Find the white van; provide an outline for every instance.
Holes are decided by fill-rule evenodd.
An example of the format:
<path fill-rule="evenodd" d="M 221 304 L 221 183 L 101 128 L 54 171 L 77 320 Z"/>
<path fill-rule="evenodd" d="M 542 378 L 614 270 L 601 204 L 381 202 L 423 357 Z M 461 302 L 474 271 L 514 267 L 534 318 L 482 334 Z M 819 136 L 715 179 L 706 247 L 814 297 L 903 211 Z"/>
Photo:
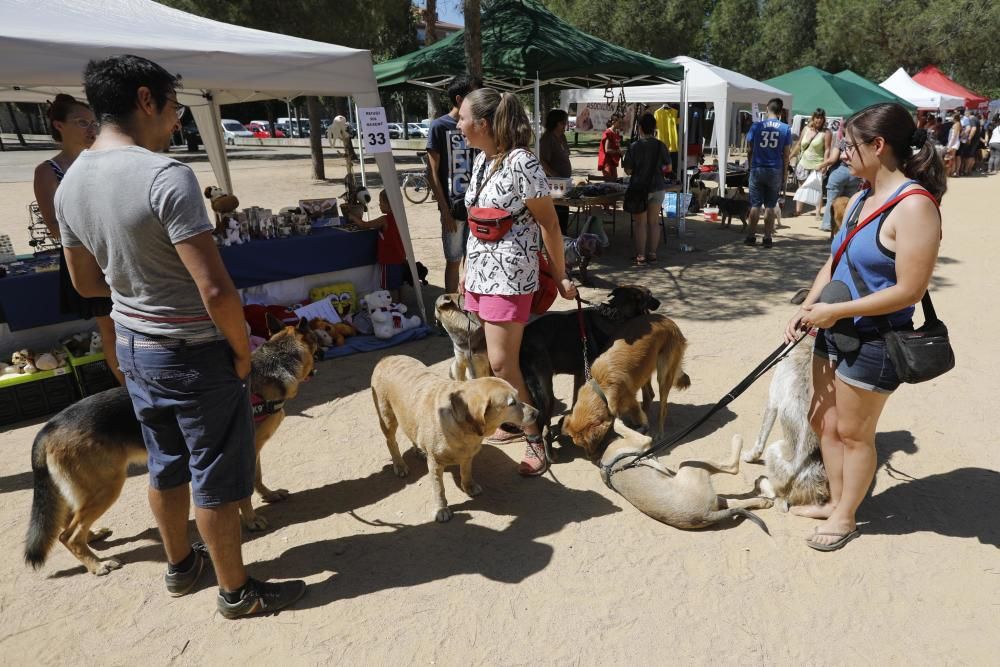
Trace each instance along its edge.
<path fill-rule="evenodd" d="M 236 138 L 246 139 L 254 137 L 253 133 L 236 120 L 228 119 L 222 119 L 221 122 L 223 137 L 227 145 L 234 145 Z"/>

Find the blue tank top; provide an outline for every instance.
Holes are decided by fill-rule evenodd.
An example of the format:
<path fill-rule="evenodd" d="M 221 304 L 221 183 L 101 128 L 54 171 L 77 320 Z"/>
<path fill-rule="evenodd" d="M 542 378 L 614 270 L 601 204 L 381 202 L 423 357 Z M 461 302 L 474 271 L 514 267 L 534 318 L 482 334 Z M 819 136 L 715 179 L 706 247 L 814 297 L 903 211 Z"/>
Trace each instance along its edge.
<path fill-rule="evenodd" d="M 841 281 L 847 284 L 853 298 L 857 299 L 861 297 L 857 290 L 849 268 L 847 258 L 848 254 L 855 270 L 872 293 L 883 290 L 896 284 L 896 272 L 895 253 L 882 245 L 879 239 L 880 230 L 893 207 L 880 214 L 879 218 L 868 224 L 855 235 L 834 271 L 832 279 Z M 912 325 L 913 305 L 887 315 L 893 328 L 906 328 Z M 877 332 L 876 323 L 869 317 L 855 317 L 855 324 L 859 332 Z M 855 202 L 845 215 L 844 221 L 852 220 L 854 215 L 863 205 L 872 190 L 866 190 Z M 831 254 L 835 254 L 848 232 L 846 225 L 843 225 L 831 243 Z M 891 200 L 916 181 L 910 180 L 900 186 L 887 200 Z"/>

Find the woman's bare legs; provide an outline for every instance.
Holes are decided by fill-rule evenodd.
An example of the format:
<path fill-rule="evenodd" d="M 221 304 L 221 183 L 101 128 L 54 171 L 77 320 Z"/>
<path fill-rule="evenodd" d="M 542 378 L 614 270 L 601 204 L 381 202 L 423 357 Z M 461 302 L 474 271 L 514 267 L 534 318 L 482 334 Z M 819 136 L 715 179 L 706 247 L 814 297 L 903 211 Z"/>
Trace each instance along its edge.
<path fill-rule="evenodd" d="M 660 231 L 659 226 L 660 208 L 660 204 L 648 204 L 646 214 L 646 235 L 645 256 L 647 261 L 655 261 L 660 240 Z"/>
<path fill-rule="evenodd" d="M 889 395 L 850 386 L 837 378 L 835 382 L 838 438 L 842 446 L 840 498 L 829 517 L 818 527 L 816 533 L 809 540 L 816 544 L 828 545 L 838 541 L 837 535 L 847 534 L 856 528 L 855 514 L 872 483 L 877 465 L 875 437 L 878 420 Z"/>
<path fill-rule="evenodd" d="M 647 236 L 647 212 L 636 214 L 632 214 L 634 245 L 635 250 L 634 255 L 635 259 L 645 259 Z"/>

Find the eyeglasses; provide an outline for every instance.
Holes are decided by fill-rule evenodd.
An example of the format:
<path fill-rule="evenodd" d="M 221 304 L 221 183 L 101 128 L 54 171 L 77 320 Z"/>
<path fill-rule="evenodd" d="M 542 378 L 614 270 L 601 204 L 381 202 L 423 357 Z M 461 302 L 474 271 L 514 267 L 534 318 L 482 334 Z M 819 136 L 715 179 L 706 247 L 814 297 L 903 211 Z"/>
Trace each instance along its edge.
<path fill-rule="evenodd" d="M 73 121 L 74 125 L 83 130 L 87 130 L 92 129 L 96 130 L 100 127 L 96 120 L 90 121 L 82 118 L 78 118 Z"/>
<path fill-rule="evenodd" d="M 170 101 L 174 103 L 175 107 L 175 111 L 178 121 L 182 118 L 187 108 L 186 106 L 179 103 L 176 98 L 166 98 Z"/>
<path fill-rule="evenodd" d="M 844 147 L 842 152 L 849 153 L 853 154 L 853 153 L 859 146 L 871 143 L 874 140 L 866 140 L 868 141 L 856 142 L 845 142 Z"/>

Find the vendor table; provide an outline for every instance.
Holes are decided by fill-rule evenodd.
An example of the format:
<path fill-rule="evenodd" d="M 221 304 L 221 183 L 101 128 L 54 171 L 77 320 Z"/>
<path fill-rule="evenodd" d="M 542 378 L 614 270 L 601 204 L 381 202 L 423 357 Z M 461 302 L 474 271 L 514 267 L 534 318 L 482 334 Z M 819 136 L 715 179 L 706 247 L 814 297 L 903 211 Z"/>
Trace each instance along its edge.
<path fill-rule="evenodd" d="M 346 232 L 334 229 L 316 229 L 311 235 L 276 239 L 251 241 L 242 245 L 219 248 L 222 258 L 237 288 L 244 288 L 304 276 L 375 264 L 377 235 L 375 231 Z M 37 273 L 0 278 L 0 322 L 6 322 L 11 331 L 15 331 L 73 320 L 74 316 L 60 314 L 59 309 L 59 271 L 46 271 Z"/>
<path fill-rule="evenodd" d="M 624 198 L 624 192 L 603 195 L 586 197 L 566 198 L 553 198 L 553 204 L 567 206 L 574 210 L 570 222 L 576 224 L 577 234 L 580 229 L 580 217 L 583 212 L 592 208 L 600 208 L 605 209 L 610 207 L 612 216 L 612 239 L 616 229 L 618 205 Z"/>

